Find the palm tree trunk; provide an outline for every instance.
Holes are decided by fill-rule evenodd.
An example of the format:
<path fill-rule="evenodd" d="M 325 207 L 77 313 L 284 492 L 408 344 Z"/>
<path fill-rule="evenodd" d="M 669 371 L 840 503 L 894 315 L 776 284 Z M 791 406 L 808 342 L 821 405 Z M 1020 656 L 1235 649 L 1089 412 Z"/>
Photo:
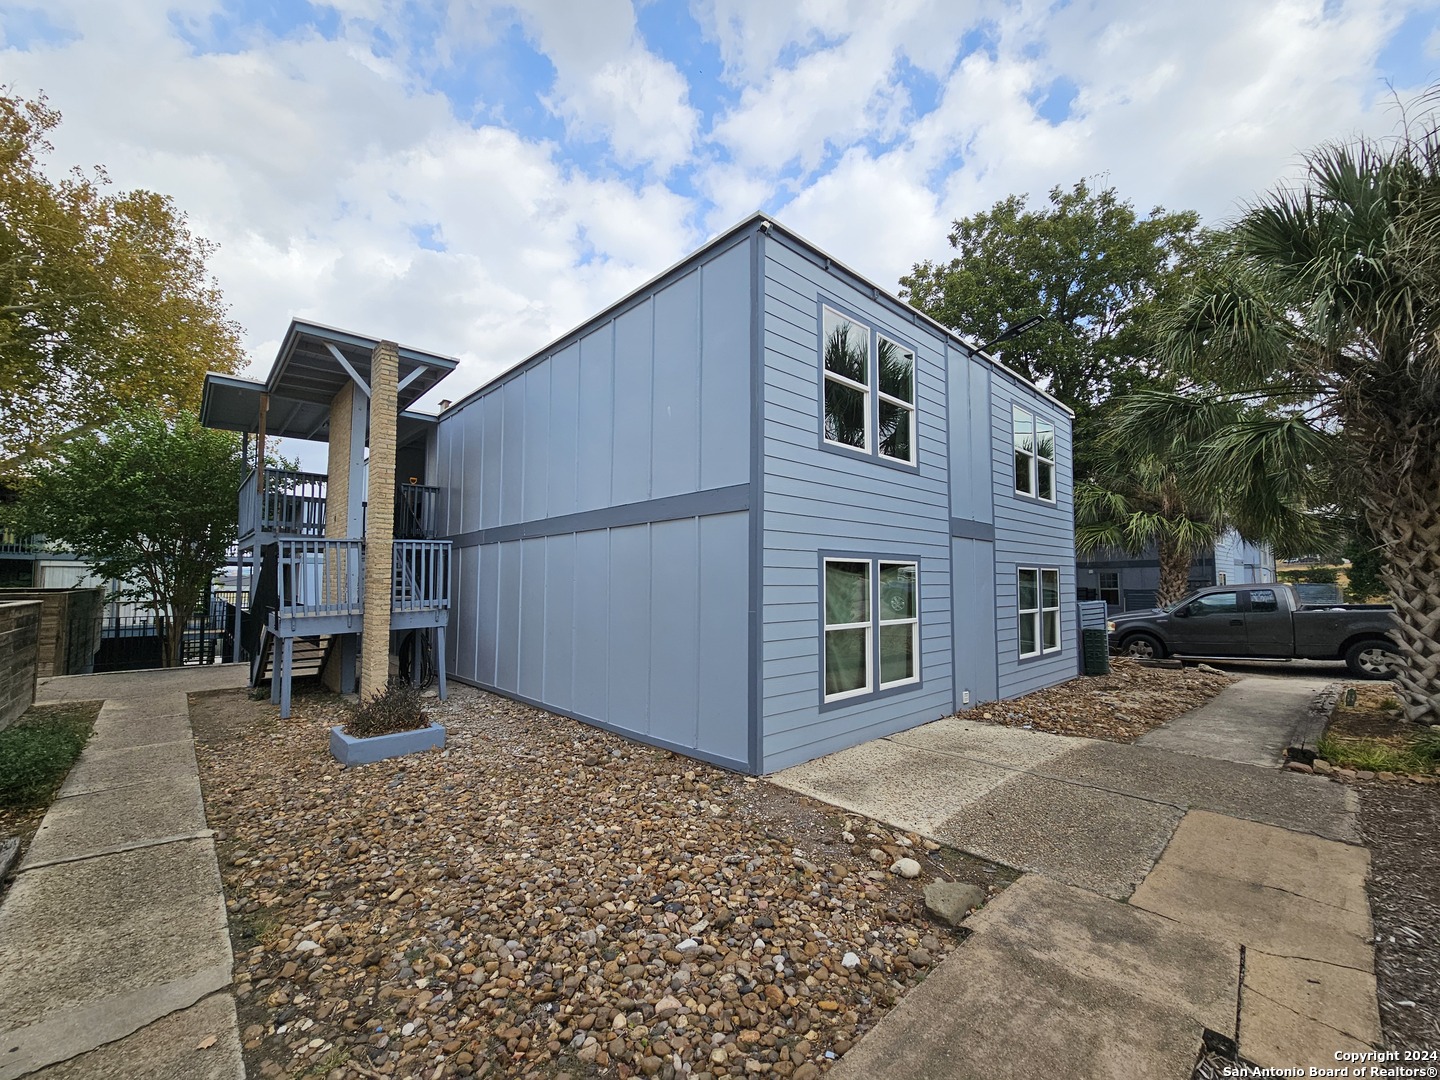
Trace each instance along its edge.
<path fill-rule="evenodd" d="M 1383 546 L 1385 556 L 1381 573 L 1397 612 L 1397 632 L 1402 648 L 1402 661 L 1394 681 L 1406 716 L 1417 723 L 1440 724 L 1440 562 L 1435 554 L 1440 550 L 1440 467 L 1421 468 L 1417 463 L 1403 488 L 1390 503 L 1371 503 L 1367 508 L 1372 528 Z"/>
<path fill-rule="evenodd" d="M 1193 556 L 1189 548 L 1163 538 L 1158 542 L 1158 556 L 1160 575 L 1156 600 L 1157 606 L 1164 606 L 1182 599 L 1189 591 L 1189 574 Z"/>

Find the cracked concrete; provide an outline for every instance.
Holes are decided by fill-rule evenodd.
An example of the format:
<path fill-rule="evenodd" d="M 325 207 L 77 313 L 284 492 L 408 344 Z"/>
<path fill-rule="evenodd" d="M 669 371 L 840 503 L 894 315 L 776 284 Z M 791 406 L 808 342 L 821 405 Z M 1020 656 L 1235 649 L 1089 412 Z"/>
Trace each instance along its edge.
<path fill-rule="evenodd" d="M 837 1080 L 881 1075 L 948 1078 L 1000 1075 L 1138 1075 L 1189 1080 L 1205 1027 L 1239 1041 L 1240 1055 L 1269 1068 L 1333 1064 L 1335 1050 L 1366 1050 L 1380 1041 L 1367 896 L 1368 851 L 1356 845 L 1356 802 L 1346 786 L 1279 771 L 1268 744 L 1288 740 L 1306 722 L 1315 686 L 1283 691 L 1267 684 L 1260 695 L 1268 708 L 1266 733 L 1245 733 L 1246 715 L 1229 716 L 1219 733 L 1190 723 L 1173 750 L 1161 745 L 1124 745 L 1019 731 L 951 718 L 775 774 L 774 782 L 1039 876 L 1024 877 L 966 923 L 975 933 L 834 1067 Z M 922 795 L 909 781 L 920 775 Z"/>
<path fill-rule="evenodd" d="M 212 835 L 204 818 L 185 696 L 192 691 L 244 685 L 245 673 L 239 666 L 60 678 L 42 681 L 37 700 L 104 700 L 93 735 L 44 820 L 0 912 L 0 1080 L 36 1074 L 48 1077 L 135 1075 L 170 1077 L 243 1078 L 244 1073 L 229 986 L 232 960 L 221 884 Z"/>

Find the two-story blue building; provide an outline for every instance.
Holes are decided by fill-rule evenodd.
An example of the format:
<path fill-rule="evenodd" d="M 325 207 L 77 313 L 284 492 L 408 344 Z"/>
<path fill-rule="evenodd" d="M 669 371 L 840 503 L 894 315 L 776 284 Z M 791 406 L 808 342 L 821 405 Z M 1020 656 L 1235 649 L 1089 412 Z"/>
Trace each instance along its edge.
<path fill-rule="evenodd" d="M 997 698 L 1012 697 L 1074 676 L 1078 663 L 1071 473 L 1071 413 L 1058 401 L 769 218 L 754 216 L 443 413 L 430 441 L 427 480 L 439 489 L 437 533 L 454 543 L 447 667 L 455 678 L 643 740 L 749 773 L 766 773 Z"/>

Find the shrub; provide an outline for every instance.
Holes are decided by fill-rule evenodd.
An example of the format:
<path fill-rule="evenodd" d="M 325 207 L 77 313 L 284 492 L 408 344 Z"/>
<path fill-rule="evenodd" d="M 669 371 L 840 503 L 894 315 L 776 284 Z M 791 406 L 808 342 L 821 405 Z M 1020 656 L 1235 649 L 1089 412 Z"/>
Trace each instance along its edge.
<path fill-rule="evenodd" d="M 78 723 L 68 715 L 54 715 L 21 722 L 0 733 L 0 806 L 19 808 L 43 807 L 79 756 L 88 737 L 89 721 Z"/>
<path fill-rule="evenodd" d="M 377 692 L 358 706 L 345 726 L 347 734 L 361 738 L 412 730 L 427 726 L 429 721 L 423 709 L 420 691 L 404 680 L 392 679 L 384 690 Z"/>

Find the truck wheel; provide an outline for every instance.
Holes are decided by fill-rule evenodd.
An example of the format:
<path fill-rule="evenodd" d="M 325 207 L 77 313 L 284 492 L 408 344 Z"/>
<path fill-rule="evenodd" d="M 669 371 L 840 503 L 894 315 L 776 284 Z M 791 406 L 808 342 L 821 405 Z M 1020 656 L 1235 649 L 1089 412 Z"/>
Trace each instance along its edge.
<path fill-rule="evenodd" d="M 1399 658 L 1393 645 L 1387 641 L 1379 639 L 1367 639 L 1355 643 L 1346 651 L 1344 659 L 1351 674 L 1360 679 L 1379 680 L 1393 678 Z"/>
<path fill-rule="evenodd" d="M 1146 633 L 1137 633 L 1123 639 L 1120 644 L 1120 654 L 1142 659 L 1160 659 L 1166 656 L 1166 650 L 1162 642 L 1156 636 Z"/>

